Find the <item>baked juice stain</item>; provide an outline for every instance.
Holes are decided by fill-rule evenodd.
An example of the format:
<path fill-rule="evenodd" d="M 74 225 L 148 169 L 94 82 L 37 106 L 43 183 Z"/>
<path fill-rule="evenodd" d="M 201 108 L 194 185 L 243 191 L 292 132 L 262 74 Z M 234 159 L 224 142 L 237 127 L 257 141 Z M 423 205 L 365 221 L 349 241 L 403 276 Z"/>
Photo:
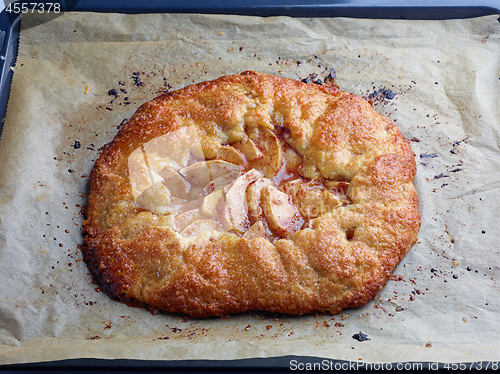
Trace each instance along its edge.
<path fill-rule="evenodd" d="M 134 84 L 134 86 L 138 86 L 139 87 L 144 85 L 140 77 L 141 73 L 137 71 L 135 72 L 133 72 L 131 78 L 133 80 Z"/>
<path fill-rule="evenodd" d="M 309 74 L 306 78 L 301 79 L 301 82 L 308 84 L 314 83 L 312 84 L 322 85 L 324 84 L 332 86 L 336 86 L 335 80 L 336 78 L 336 72 L 334 68 L 327 68 L 320 73 L 313 73 Z M 300 62 L 297 63 L 300 64 Z"/>
<path fill-rule="evenodd" d="M 368 338 L 368 335 L 363 333 L 360 330 L 359 333 L 353 335 L 352 338 L 359 341 L 360 342 L 371 340 L 372 339 Z"/>
<path fill-rule="evenodd" d="M 117 90 L 113 88 L 108 91 L 108 95 L 113 97 L 113 98 L 110 103 L 113 103 L 115 99 L 116 99 L 120 96 L 119 95 Z"/>
<path fill-rule="evenodd" d="M 368 100 L 384 102 L 385 101 L 394 99 L 396 95 L 393 91 L 384 87 L 374 91 L 368 95 Z"/>

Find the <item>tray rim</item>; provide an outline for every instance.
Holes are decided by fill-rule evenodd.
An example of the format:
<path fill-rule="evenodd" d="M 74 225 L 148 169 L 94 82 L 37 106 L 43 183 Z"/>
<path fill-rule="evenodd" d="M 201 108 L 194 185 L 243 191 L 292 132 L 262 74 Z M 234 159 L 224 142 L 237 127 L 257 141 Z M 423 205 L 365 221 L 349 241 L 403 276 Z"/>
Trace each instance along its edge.
<path fill-rule="evenodd" d="M 500 23 L 500 0 L 483 0 L 479 3 L 469 0 L 455 0 L 438 2 L 437 0 L 418 0 L 409 5 L 396 0 L 379 1 L 375 5 L 364 0 L 337 0 L 308 2 L 307 0 L 241 1 L 236 6 L 228 7 L 227 4 L 234 4 L 234 0 L 218 0 L 207 6 L 202 0 L 172 0 L 167 3 L 161 0 L 148 1 L 148 6 L 144 8 L 144 2 L 125 0 L 118 2 L 111 0 L 57 0 L 52 2 L 60 3 L 63 11 L 119 13 L 193 13 L 265 16 L 318 17 L 374 18 L 387 19 L 423 19 L 434 20 L 470 18 L 498 14 Z M 80 358 L 43 362 L 31 362 L 16 364 L 0 365 L 1 370 L 12 370 L 17 373 L 35 370 L 77 370 L 86 372 L 120 368 L 128 371 L 159 370 L 202 369 L 208 368 L 222 371 L 239 368 L 252 369 L 261 373 L 278 369 L 290 369 L 285 364 L 295 359 L 305 363 L 321 363 L 323 359 L 335 363 L 350 363 L 350 361 L 301 356 L 278 356 L 274 357 L 227 360 L 167 360 L 161 361 L 113 359 Z M 21 14 L 12 14 L 3 9 L 0 13 L 0 143 L 5 119 L 13 74 L 13 68 L 16 63 L 20 32 Z M 423 369 L 429 371 L 430 362 L 421 362 Z M 444 369 L 443 362 L 437 368 L 430 368 L 434 371 Z M 24 4 L 30 1 L 17 1 Z M 258 1 L 260 5 L 253 5 Z"/>

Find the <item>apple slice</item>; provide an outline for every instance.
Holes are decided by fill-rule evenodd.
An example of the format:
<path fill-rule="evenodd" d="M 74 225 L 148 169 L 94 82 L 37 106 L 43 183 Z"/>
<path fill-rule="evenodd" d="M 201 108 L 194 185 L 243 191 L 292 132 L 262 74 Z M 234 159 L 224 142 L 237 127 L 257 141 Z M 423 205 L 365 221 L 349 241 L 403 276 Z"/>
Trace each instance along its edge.
<path fill-rule="evenodd" d="M 128 170 L 130 183 L 134 199 L 137 199 L 140 194 L 149 187 L 153 184 L 153 177 L 151 173 L 143 153 L 140 147 L 132 152 L 128 159 Z"/>
<path fill-rule="evenodd" d="M 231 230 L 232 226 L 231 219 L 230 221 L 226 200 L 225 193 L 223 188 L 220 188 L 204 197 L 203 202 L 201 206 L 201 210 L 204 215 L 209 217 L 219 222 L 222 230 L 227 231 Z"/>
<path fill-rule="evenodd" d="M 283 191 L 284 192 L 292 197 L 292 198 L 295 203 L 295 196 L 301 191 L 302 187 L 302 180 L 300 179 L 293 179 L 295 180 L 286 181 L 281 187 Z"/>
<path fill-rule="evenodd" d="M 228 185 L 234 182 L 235 180 L 239 175 L 236 175 L 236 173 L 229 173 L 218 177 L 215 179 L 211 181 L 204 187 L 203 191 L 205 195 L 207 195 L 221 187 L 227 186 Z"/>
<path fill-rule="evenodd" d="M 343 205 L 342 201 L 335 195 L 329 191 L 324 189 L 317 188 L 310 190 L 306 190 L 307 192 L 304 196 L 302 202 L 299 204 L 301 213 L 306 217 L 310 219 L 316 218 L 324 214 L 332 212 L 335 209 Z"/>
<path fill-rule="evenodd" d="M 245 232 L 245 233 L 242 237 L 249 240 L 254 238 L 261 237 L 266 238 L 266 230 L 263 223 L 261 221 L 257 221 L 251 226 L 249 230 Z"/>
<path fill-rule="evenodd" d="M 180 174 L 190 183 L 199 186 L 205 186 L 213 180 L 223 176 L 231 177 L 234 181 L 241 173 L 241 168 L 237 165 L 221 160 L 211 160 L 209 161 L 201 161 L 179 170 Z"/>
<path fill-rule="evenodd" d="M 282 168 L 284 160 L 283 151 L 279 140 L 275 134 L 270 129 L 261 127 L 259 128 L 255 128 L 251 130 L 249 135 L 250 139 L 254 141 L 258 148 L 263 151 L 263 156 L 259 158 L 251 160 L 250 166 L 261 171 L 266 178 L 274 178 Z"/>
<path fill-rule="evenodd" d="M 262 177 L 262 175 L 258 170 L 253 169 L 237 178 L 232 185 L 225 188 L 226 195 L 226 199 L 228 206 L 228 216 L 232 225 L 234 230 L 242 234 L 250 227 L 247 210 L 247 205 L 246 190 L 249 184 Z"/>
<path fill-rule="evenodd" d="M 190 186 L 186 179 L 182 176 L 170 166 L 166 166 L 158 173 L 163 180 L 163 184 L 167 187 L 173 196 L 182 198 L 186 197 L 189 191 Z"/>
<path fill-rule="evenodd" d="M 195 237 L 206 232 L 209 232 L 217 230 L 218 226 L 217 222 L 211 219 L 201 219 L 193 222 L 186 227 L 180 234 L 185 237 Z"/>
<path fill-rule="evenodd" d="M 175 217 L 175 229 L 178 233 L 179 232 L 183 231 L 188 225 L 199 217 L 200 210 L 198 209 L 192 209 L 187 211 L 186 211 L 176 216 Z"/>
<path fill-rule="evenodd" d="M 170 209 L 169 208 L 171 193 L 161 182 L 157 182 L 144 190 L 136 199 L 136 203 L 138 207 L 142 209 L 154 211 L 160 213 L 169 213 Z"/>
<path fill-rule="evenodd" d="M 243 155 L 237 149 L 232 146 L 222 146 L 218 151 L 215 157 L 217 159 L 221 160 L 226 161 L 233 164 L 242 166 L 246 164 L 245 159 Z"/>
<path fill-rule="evenodd" d="M 263 158 L 263 156 L 264 156 L 262 152 L 257 146 L 254 141 L 248 138 L 244 139 L 246 140 L 239 141 L 235 143 L 233 143 L 233 146 L 240 151 L 244 155 L 247 160 L 247 161 L 251 161 Z"/>
<path fill-rule="evenodd" d="M 262 190 L 262 207 L 269 229 L 274 233 L 282 237 L 287 237 L 291 235 L 301 227 L 304 222 L 300 214 L 292 203 L 290 196 L 280 191 L 273 186 L 270 185 Z"/>
<path fill-rule="evenodd" d="M 339 207 L 347 203 L 338 196 L 325 188 L 320 184 L 304 183 L 301 179 L 297 179 L 284 183 L 282 188 L 285 193 L 291 196 L 293 202 L 303 217 L 307 219 L 313 219 L 330 212 Z"/>
<path fill-rule="evenodd" d="M 248 215 L 251 226 L 252 225 L 261 220 L 264 219 L 261 206 L 261 194 L 263 189 L 268 186 L 272 184 L 271 180 L 264 178 L 259 178 L 248 186 L 246 193 L 248 208 Z"/>

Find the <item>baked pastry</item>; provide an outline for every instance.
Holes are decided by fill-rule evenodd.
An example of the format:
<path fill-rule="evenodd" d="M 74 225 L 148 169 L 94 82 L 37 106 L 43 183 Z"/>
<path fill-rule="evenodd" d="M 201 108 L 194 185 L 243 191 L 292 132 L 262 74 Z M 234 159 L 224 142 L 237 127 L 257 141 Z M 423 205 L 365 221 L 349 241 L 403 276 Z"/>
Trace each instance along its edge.
<path fill-rule="evenodd" d="M 417 195 L 413 183 L 417 167 L 409 143 L 391 122 L 376 112 L 368 102 L 333 85 L 308 84 L 271 75 L 248 71 L 193 85 L 162 95 L 144 104 L 121 128 L 113 141 L 104 148 L 91 173 L 89 198 L 84 225 L 84 258 L 105 289 L 118 300 L 144 304 L 163 311 L 186 313 L 196 318 L 259 310 L 297 315 L 314 312 L 339 313 L 342 309 L 363 306 L 381 289 L 395 267 L 415 242 L 420 223 Z"/>

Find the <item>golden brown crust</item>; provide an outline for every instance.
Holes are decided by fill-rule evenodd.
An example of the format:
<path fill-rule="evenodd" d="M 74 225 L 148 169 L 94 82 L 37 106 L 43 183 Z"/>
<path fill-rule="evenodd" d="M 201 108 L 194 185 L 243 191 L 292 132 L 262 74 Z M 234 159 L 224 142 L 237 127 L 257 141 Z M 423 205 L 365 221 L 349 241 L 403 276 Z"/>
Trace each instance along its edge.
<path fill-rule="evenodd" d="M 324 312 L 339 313 L 342 309 L 364 305 L 380 290 L 397 264 L 415 242 L 420 224 L 417 195 L 413 184 L 416 168 L 414 157 L 408 142 L 392 123 L 380 115 L 364 100 L 333 87 L 308 84 L 255 72 L 246 72 L 197 84 L 160 96 L 141 106 L 101 154 L 91 174 L 85 234 L 84 256 L 89 266 L 112 296 L 120 300 L 142 302 L 164 311 L 186 313 L 194 317 L 204 317 L 256 310 L 293 314 Z M 211 190 L 204 189 L 199 199 L 177 198 L 168 191 L 179 191 L 179 184 L 165 192 L 166 178 L 180 178 L 178 183 L 189 182 L 189 166 L 197 163 L 207 168 L 223 167 L 222 179 L 211 179 Z M 245 209 L 254 209 L 257 218 L 238 217 L 230 186 L 239 184 L 246 195 Z M 172 162 L 172 153 L 181 152 L 185 135 L 194 128 L 199 144 L 181 161 Z M 204 201 L 181 218 L 182 209 L 174 212 L 174 202 Z M 241 178 L 228 184 L 223 178 L 234 171 L 224 161 L 241 166 Z M 206 198 L 214 189 L 229 199 L 227 211 L 219 207 L 220 200 Z M 162 184 L 153 184 L 152 169 L 164 178 Z M 165 135 L 185 134 L 173 141 Z M 149 175 L 149 182 L 139 180 L 141 175 Z M 218 218 L 210 219 L 206 209 L 215 214 Z M 227 184 L 217 190 L 220 180 Z M 168 139 L 160 145 L 156 139 Z"/>

